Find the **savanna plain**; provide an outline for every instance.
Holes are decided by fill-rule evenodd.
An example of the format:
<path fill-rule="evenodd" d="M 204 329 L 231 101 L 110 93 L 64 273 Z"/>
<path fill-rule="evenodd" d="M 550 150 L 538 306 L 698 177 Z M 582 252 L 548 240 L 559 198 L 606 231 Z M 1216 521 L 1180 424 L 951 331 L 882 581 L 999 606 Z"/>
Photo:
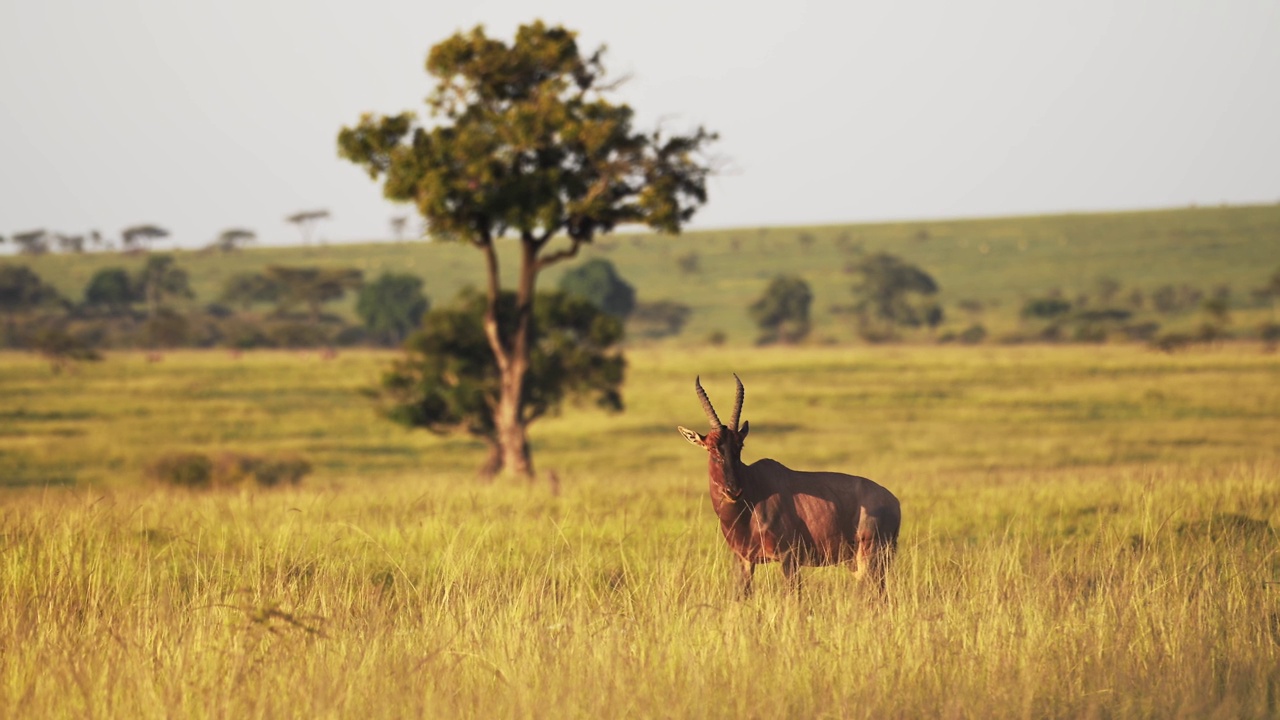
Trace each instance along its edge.
<path fill-rule="evenodd" d="M 0 601 L 0 717 L 1278 717 L 1280 706 L 1280 358 L 1251 343 L 1196 347 L 1171 355 L 1132 345 L 637 349 L 630 351 L 624 414 L 572 407 L 532 428 L 538 482 L 474 480 L 483 448 L 464 440 L 410 432 L 381 419 L 366 396 L 393 353 L 173 352 L 154 364 L 127 352 L 56 375 L 36 356 L 0 354 Z M 834 469 L 873 477 L 901 498 L 905 526 L 884 599 L 839 568 L 806 568 L 800 594 L 788 593 L 775 567 L 761 567 L 753 597 L 736 599 L 733 566 L 707 499 L 705 458 L 674 431 L 704 423 L 692 387 L 696 373 L 719 403 L 732 402 L 732 371 L 746 384 L 747 462 L 768 456 L 800 469 Z M 315 469 L 298 487 L 191 492 L 147 482 L 142 471 L 160 453 L 186 449 L 301 453 Z"/>

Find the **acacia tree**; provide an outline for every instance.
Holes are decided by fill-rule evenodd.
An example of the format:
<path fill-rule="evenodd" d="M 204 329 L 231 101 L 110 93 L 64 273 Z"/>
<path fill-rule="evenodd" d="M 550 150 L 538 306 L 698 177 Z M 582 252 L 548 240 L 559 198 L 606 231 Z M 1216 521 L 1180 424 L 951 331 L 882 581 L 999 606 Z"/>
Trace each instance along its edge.
<path fill-rule="evenodd" d="M 295 213 L 285 218 L 287 222 L 294 224 L 298 227 L 302 237 L 304 245 L 310 245 L 315 224 L 330 217 L 329 211 L 325 209 L 318 209 L 320 210 L 303 211 Z"/>
<path fill-rule="evenodd" d="M 121 231 L 122 244 L 125 250 L 141 249 L 146 250 L 153 241 L 168 237 L 170 233 L 164 228 L 150 224 L 144 224 L 126 228 Z"/>
<path fill-rule="evenodd" d="M 241 228 L 231 228 L 221 232 L 210 246 L 224 253 L 233 252 L 248 244 L 256 242 L 257 238 L 255 231 Z"/>
<path fill-rule="evenodd" d="M 483 253 L 487 277 L 483 330 L 498 370 L 500 393 L 491 411 L 502 471 L 531 477 L 524 408 L 530 396 L 530 342 L 537 275 L 550 265 L 576 256 L 581 246 L 623 224 L 642 223 L 663 232 L 677 233 L 706 199 L 706 179 L 711 171 L 703 152 L 716 135 L 700 128 L 685 136 L 634 130 L 632 108 L 609 100 L 601 49 L 584 57 L 571 31 L 537 22 L 519 27 L 512 45 L 487 36 L 482 27 L 452 36 L 430 49 L 425 68 L 437 81 L 428 103 L 434 122 L 422 123 L 411 113 L 383 116 L 365 114 L 356 126 L 342 129 L 338 138 L 339 155 L 365 168 L 373 179 L 382 178 L 386 198 L 415 203 L 434 237 L 470 243 Z M 497 240 L 509 231 L 519 239 L 519 258 L 513 323 L 500 325 L 497 312 L 501 294 Z"/>
<path fill-rule="evenodd" d="M 48 252 L 50 235 L 44 228 L 15 234 L 12 237 L 13 242 L 19 246 L 19 253 L 27 255 L 41 255 Z"/>

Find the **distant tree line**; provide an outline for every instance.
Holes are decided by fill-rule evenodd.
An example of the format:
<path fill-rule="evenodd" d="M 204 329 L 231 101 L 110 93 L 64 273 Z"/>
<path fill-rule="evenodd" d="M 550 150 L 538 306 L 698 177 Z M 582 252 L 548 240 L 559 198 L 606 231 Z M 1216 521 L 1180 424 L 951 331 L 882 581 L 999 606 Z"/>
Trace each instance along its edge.
<path fill-rule="evenodd" d="M 79 301 L 65 297 L 26 265 L 0 262 L 0 348 L 37 350 L 56 358 L 89 359 L 100 349 L 198 347 L 258 348 L 343 346 L 356 344 L 397 346 L 417 327 L 430 305 L 419 277 L 388 272 L 367 283 L 359 269 L 344 268 L 270 266 L 263 271 L 237 274 L 228 278 L 214 303 L 196 303 L 188 274 L 171 255 L 150 255 L 139 269 L 131 271 L 119 266 L 100 269 L 90 278 Z M 358 324 L 326 311 L 326 306 L 356 292 Z"/>

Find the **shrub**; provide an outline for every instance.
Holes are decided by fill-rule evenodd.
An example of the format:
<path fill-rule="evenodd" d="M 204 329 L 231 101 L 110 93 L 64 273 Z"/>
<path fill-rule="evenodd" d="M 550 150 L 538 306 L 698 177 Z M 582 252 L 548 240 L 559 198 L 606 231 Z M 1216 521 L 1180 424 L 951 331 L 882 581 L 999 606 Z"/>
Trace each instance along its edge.
<path fill-rule="evenodd" d="M 233 487 L 251 483 L 264 487 L 272 487 L 283 484 L 296 485 L 311 471 L 312 467 L 308 461 L 298 456 L 287 456 L 270 458 L 227 452 L 218 455 L 212 465 L 212 476 L 213 484 L 218 487 Z"/>
<path fill-rule="evenodd" d="M 1152 347 L 1166 353 L 1171 353 L 1185 348 L 1191 344 L 1193 340 L 1190 336 L 1182 333 L 1166 333 L 1155 338 L 1151 343 Z"/>
<path fill-rule="evenodd" d="M 561 291 L 587 300 L 599 309 L 619 319 L 625 320 L 636 308 L 635 289 L 618 274 L 614 265 L 608 260 L 595 258 L 567 271 L 560 281 L 558 286 Z"/>
<path fill-rule="evenodd" d="M 987 331 L 983 325 L 974 323 L 959 334 L 958 339 L 961 343 L 968 344 L 980 344 L 986 339 Z"/>
<path fill-rule="evenodd" d="M 164 455 L 158 458 L 146 468 L 146 475 L 152 480 L 171 485 L 188 488 L 206 488 L 210 486 L 213 465 L 209 458 L 201 453 L 183 452 Z"/>
<path fill-rule="evenodd" d="M 306 459 L 296 456 L 265 457 L 229 452 L 220 453 L 213 459 L 200 452 L 179 452 L 161 456 L 147 467 L 146 474 L 151 479 L 165 484 L 192 489 L 225 488 L 240 487 L 251 483 L 263 487 L 272 487 L 285 484 L 296 485 L 311 471 L 312 466 Z"/>
<path fill-rule="evenodd" d="M 651 302 L 642 302 L 637 304 L 628 322 L 628 329 L 637 337 L 657 338 L 680 334 L 692 313 L 692 309 L 688 305 L 668 300 Z"/>

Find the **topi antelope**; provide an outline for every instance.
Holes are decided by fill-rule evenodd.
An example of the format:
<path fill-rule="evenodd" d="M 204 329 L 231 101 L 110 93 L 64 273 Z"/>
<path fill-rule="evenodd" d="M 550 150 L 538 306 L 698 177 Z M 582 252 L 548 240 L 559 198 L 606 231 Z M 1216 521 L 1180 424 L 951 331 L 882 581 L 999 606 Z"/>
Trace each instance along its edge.
<path fill-rule="evenodd" d="M 739 423 L 744 395 L 743 385 L 735 373 L 738 393 L 728 427 L 721 423 L 699 380 L 695 380 L 696 391 L 711 428 L 706 436 L 683 427 L 677 429 L 691 443 L 708 451 L 711 501 L 726 540 L 740 563 L 742 596 L 749 595 L 755 565 L 777 560 L 793 589 L 799 587 L 798 567 L 856 563 L 856 578 L 870 578 L 884 592 L 886 566 L 896 547 L 900 524 L 900 503 L 891 492 L 866 478 L 833 472 L 806 472 L 789 469 L 773 459 L 761 459 L 748 466 L 741 461 L 741 453 L 750 423 Z"/>

